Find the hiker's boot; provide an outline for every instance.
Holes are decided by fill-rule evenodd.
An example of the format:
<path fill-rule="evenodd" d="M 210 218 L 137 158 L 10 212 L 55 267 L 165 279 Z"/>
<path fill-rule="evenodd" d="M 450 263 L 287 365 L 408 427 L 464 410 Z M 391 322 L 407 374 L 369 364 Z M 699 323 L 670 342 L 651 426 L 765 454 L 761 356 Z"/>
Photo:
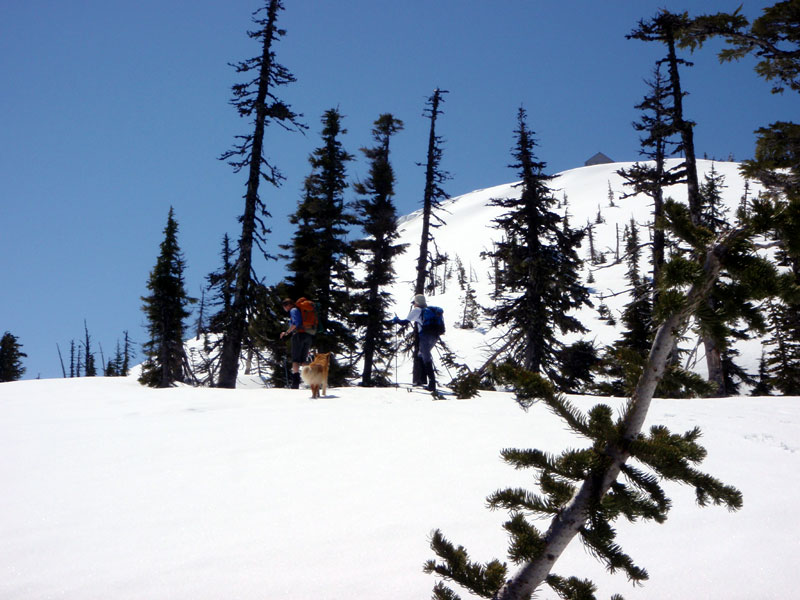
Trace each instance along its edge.
<path fill-rule="evenodd" d="M 427 378 L 428 383 L 425 388 L 427 391 L 434 392 L 436 391 L 436 380 L 434 367 L 432 362 L 425 365 L 425 371 Z"/>
<path fill-rule="evenodd" d="M 424 387 L 427 383 L 427 378 L 426 371 L 424 363 L 420 357 L 416 356 L 414 360 L 413 370 L 412 375 L 412 385 Z"/>
<path fill-rule="evenodd" d="M 291 389 L 299 389 L 300 381 L 300 374 L 299 372 L 297 373 L 292 373 L 291 376 Z"/>

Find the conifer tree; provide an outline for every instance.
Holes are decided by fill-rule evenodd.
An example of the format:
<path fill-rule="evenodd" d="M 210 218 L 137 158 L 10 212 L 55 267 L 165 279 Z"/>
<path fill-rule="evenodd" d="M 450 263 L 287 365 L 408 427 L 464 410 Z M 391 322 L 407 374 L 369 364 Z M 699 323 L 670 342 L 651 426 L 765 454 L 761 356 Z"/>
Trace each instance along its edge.
<path fill-rule="evenodd" d="M 123 354 L 123 360 L 121 366 L 121 376 L 128 376 L 130 368 L 130 362 L 134 355 L 131 342 L 128 331 L 124 331 Z"/>
<path fill-rule="evenodd" d="M 472 329 L 477 326 L 480 318 L 480 305 L 478 304 L 476 292 L 470 281 L 466 281 L 465 284 L 462 315 L 461 313 L 460 327 L 463 329 Z"/>
<path fill-rule="evenodd" d="M 738 60 L 752 53 L 758 60 L 755 70 L 760 76 L 773 83 L 772 93 L 781 93 L 788 87 L 791 91 L 800 92 L 800 31 L 798 27 L 800 20 L 797 4 L 794 0 L 783 0 L 763 9 L 763 14 L 751 23 L 740 12 L 741 7 L 732 13 L 719 13 L 699 16 L 693 19 L 691 27 L 680 40 L 682 46 L 693 48 L 701 46 L 710 38 L 716 36 L 723 37 L 728 45 L 719 52 L 720 62 Z"/>
<path fill-rule="evenodd" d="M 767 396 L 772 395 L 772 388 L 768 371 L 766 355 L 765 351 L 762 348 L 762 354 L 759 363 L 759 367 L 757 381 L 751 390 L 750 395 L 753 396 Z"/>
<path fill-rule="evenodd" d="M 127 331 L 123 332 L 124 340 L 122 344 L 117 340 L 115 351 L 113 356 L 106 365 L 104 372 L 105 376 L 124 377 L 128 375 L 130 361 L 132 354 L 130 339 Z"/>
<path fill-rule="evenodd" d="M 289 296 L 293 297 L 299 293 L 302 296 L 312 296 L 311 289 L 312 270 L 310 264 L 306 269 L 304 263 L 311 261 L 311 256 L 315 242 L 314 235 L 314 227 L 312 223 L 312 215 L 314 200 L 306 185 L 303 191 L 303 198 L 298 204 L 297 210 L 290 217 L 290 223 L 296 227 L 290 244 L 281 246 L 286 250 L 290 250 L 290 255 L 281 255 L 281 258 L 288 259 L 287 268 L 290 274 L 286 278 L 286 282 L 290 290 Z"/>
<path fill-rule="evenodd" d="M 598 265 L 597 255 L 595 250 L 593 229 L 593 225 L 587 221 L 586 229 L 589 246 L 590 264 L 594 265 Z M 590 275 L 592 273 L 590 270 Z"/>
<path fill-rule="evenodd" d="M 472 277 L 467 275 L 466 270 L 459 256 L 456 254 L 456 265 L 455 265 L 457 281 L 460 289 L 464 292 L 460 322 L 457 326 L 463 329 L 471 329 L 477 326 L 481 313 L 481 308 L 477 300 L 477 295 L 472 283 Z M 472 272 L 471 266 L 469 271 Z"/>
<path fill-rule="evenodd" d="M 364 274 L 363 280 L 357 283 L 357 313 L 353 315 L 355 323 L 362 329 L 363 369 L 361 384 L 366 387 L 389 385 L 388 363 L 382 371 L 376 366 L 390 359 L 394 352 L 391 327 L 387 326 L 390 295 L 383 289 L 394 281 L 395 273 L 393 261 L 396 256 L 405 251 L 407 245 L 395 243 L 399 236 L 397 229 L 397 212 L 393 201 L 395 176 L 390 161 L 390 141 L 393 135 L 403 129 L 403 122 L 387 113 L 380 116 L 375 122 L 372 132 L 376 145 L 361 150 L 370 161 L 370 171 L 366 180 L 355 185 L 355 191 L 361 197 L 355 204 L 366 238 L 353 242 L 363 264 Z"/>
<path fill-rule="evenodd" d="M 122 348 L 118 339 L 116 345 L 114 354 L 107 363 L 104 370 L 104 376 L 109 377 L 114 377 L 121 376 L 122 362 Z"/>
<path fill-rule="evenodd" d="M 97 369 L 95 363 L 95 356 L 91 349 L 91 341 L 86 320 L 84 320 L 84 328 L 85 332 L 84 339 L 84 371 L 86 377 L 93 377 L 97 375 Z"/>
<path fill-rule="evenodd" d="M 248 330 L 248 335 L 253 342 L 254 347 L 263 352 L 263 362 L 270 384 L 274 387 L 285 388 L 290 386 L 290 374 L 286 358 L 289 353 L 289 339 L 281 340 L 280 333 L 286 329 L 286 313 L 281 304 L 282 300 L 290 295 L 286 283 L 282 282 L 275 286 L 268 286 L 261 284 L 255 287 L 254 302 L 254 314 Z"/>
<path fill-rule="evenodd" d="M 344 199 L 344 193 L 349 185 L 347 181 L 347 164 L 355 158 L 344 149 L 340 137 L 348 132 L 342 126 L 342 116 L 338 109 L 329 109 L 322 117 L 322 145 L 308 157 L 313 172 L 305 179 L 303 198 L 290 220 L 297 228 L 290 245 L 284 246 L 290 253 L 288 267 L 291 274 L 288 278 L 288 296 L 294 298 L 306 296 L 315 302 L 319 325 L 314 343 L 318 352 L 333 352 L 333 360 L 329 382 L 335 386 L 343 384 L 352 374 L 352 366 L 343 364 L 342 359 L 354 353 L 356 342 L 352 330 L 348 325 L 353 306 L 351 296 L 354 278 L 351 266 L 355 259 L 355 251 L 346 239 L 349 228 L 357 222 Z"/>
<path fill-rule="evenodd" d="M 233 85 L 233 103 L 241 117 L 253 118 L 253 133 L 239 136 L 240 142 L 232 149 L 222 155 L 221 159 L 228 160 L 236 173 L 246 168 L 248 174 L 244 211 L 240 218 L 242 229 L 238 244 L 235 281 L 229 321 L 224 332 L 218 386 L 225 388 L 235 388 L 241 352 L 246 335 L 248 308 L 252 299 L 252 288 L 254 284 L 252 254 L 254 244 L 267 256 L 265 249 L 266 235 L 270 232 L 264 220 L 270 216 L 266 206 L 259 194 L 259 185 L 262 178 L 277 187 L 283 178 L 279 170 L 266 159 L 264 145 L 265 130 L 268 124 L 274 122 L 288 129 L 298 129 L 303 127 L 298 121 L 300 115 L 295 114 L 287 104 L 277 98 L 275 88 L 295 81 L 294 75 L 276 61 L 273 46 L 285 32 L 277 27 L 278 12 L 283 9 L 282 0 L 268 0 L 265 6 L 253 15 L 253 20 L 259 29 L 249 32 L 250 37 L 261 43 L 261 55 L 235 64 L 236 71 L 252 78 L 245 83 Z M 264 18 L 257 17 L 263 11 L 267 12 Z"/>
<path fill-rule="evenodd" d="M 687 13 L 673 13 L 662 9 L 652 20 L 639 22 L 638 27 L 626 38 L 660 42 L 666 46 L 667 56 L 659 62 L 667 66 L 669 84 L 667 89 L 671 99 L 671 106 L 668 112 L 668 120 L 672 128 L 681 137 L 676 149 L 684 154 L 684 161 L 676 172 L 679 181 L 686 184 L 689 212 L 693 225 L 703 224 L 703 201 L 698 175 L 693 136 L 694 123 L 685 118 L 683 107 L 683 98 L 685 94 L 682 89 L 679 71 L 679 66 L 691 66 L 693 64 L 677 56 L 677 49 L 693 25 Z M 702 324 L 700 331 L 705 351 L 709 382 L 716 388 L 715 392 L 718 396 L 724 394 L 725 382 L 722 360 L 722 353 L 725 346 L 725 340 L 719 337 L 722 332 L 707 322 Z M 713 318 L 713 308 L 709 307 L 700 318 Z M 709 226 L 709 220 L 704 225 Z"/>
<path fill-rule="evenodd" d="M 681 45 L 695 50 L 714 36 L 723 37 L 728 45 L 719 52 L 720 62 L 738 60 L 748 55 L 754 55 L 758 60 L 755 71 L 773 84 L 772 93 L 782 93 L 787 89 L 800 93 L 800 13 L 794 0 L 786 0 L 765 8 L 762 15 L 751 23 L 737 10 L 733 13 L 720 13 L 696 17 L 681 38 Z M 758 130 L 755 158 L 744 163 L 744 174 L 760 181 L 774 197 L 781 194 L 787 205 L 780 216 L 780 226 L 790 226 L 790 233 L 797 233 L 797 215 L 800 210 L 796 208 L 800 194 L 800 124 L 780 121 Z M 782 241 L 793 256 L 800 255 L 800 236 L 788 235 Z"/>
<path fill-rule="evenodd" d="M 201 286 L 201 295 L 199 303 L 198 312 L 195 329 L 196 334 L 194 339 L 199 340 L 202 334 L 206 332 L 207 309 L 206 292 L 205 288 Z"/>
<path fill-rule="evenodd" d="M 160 253 L 147 283 L 149 295 L 142 297 L 144 313 L 147 319 L 148 341 L 142 345 L 146 357 L 139 380 L 142 384 L 154 387 L 169 387 L 186 379 L 184 341 L 184 321 L 190 314 L 186 307 L 195 300 L 187 296 L 184 286 L 184 275 L 185 263 L 177 240 L 178 226 L 171 206 L 164 232 L 164 239 L 160 246 Z"/>
<path fill-rule="evenodd" d="M 204 292 L 207 314 L 202 332 L 202 350 L 192 350 L 192 368 L 195 374 L 200 374 L 202 383 L 214 386 L 220 366 L 224 335 L 232 320 L 232 307 L 237 271 L 236 254 L 228 235 L 224 234 L 221 244 L 219 256 L 222 261 L 218 269 L 206 275 Z M 252 342 L 245 335 L 241 346 L 248 348 L 252 347 Z"/>
<path fill-rule="evenodd" d="M 699 312 L 698 319 L 703 334 L 709 382 L 713 387 L 713 396 L 730 396 L 738 393 L 740 382 L 750 383 L 755 380 L 734 361 L 739 352 L 731 347 L 731 340 L 744 340 L 749 338 L 748 330 L 764 331 L 766 324 L 758 309 L 745 298 L 739 283 L 723 275 L 712 289 L 706 302 L 706 310 Z M 722 192 L 725 187 L 725 179 L 712 164 L 711 171 L 704 176 L 704 181 L 700 187 L 701 210 L 700 215 L 700 225 L 714 233 L 728 229 L 727 209 L 723 203 Z M 738 322 L 744 322 L 746 327 L 736 327 Z"/>
<path fill-rule="evenodd" d="M 650 286 L 640 271 L 641 250 L 637 225 L 632 218 L 630 224 L 625 227 L 625 258 L 627 266 L 626 276 L 630 291 L 631 299 L 623 311 L 621 320 L 624 327 L 620 339 L 606 349 L 602 365 L 602 370 L 606 376 L 610 376 L 610 381 L 598 384 L 597 388 L 600 393 L 610 395 L 623 396 L 631 393 L 639 377 L 652 341 L 654 332 Z"/>
<path fill-rule="evenodd" d="M 210 332 L 223 334 L 231 320 L 231 311 L 234 292 L 234 285 L 236 274 L 236 259 L 227 234 L 225 234 L 221 244 L 220 256 L 222 263 L 219 269 L 206 275 L 207 289 L 211 294 L 209 305 L 217 310 L 209 316 L 207 328 Z"/>
<path fill-rule="evenodd" d="M 647 195 L 653 203 L 652 280 L 658 282 L 660 272 L 665 260 L 665 240 L 664 231 L 661 223 L 663 219 L 664 188 L 678 182 L 680 178 L 680 166 L 669 170 L 666 166 L 667 156 L 676 144 L 674 137 L 677 132 L 670 119 L 669 87 L 661 72 L 660 62 L 654 69 L 652 79 L 646 82 L 650 93 L 635 107 L 642 112 L 640 121 L 634 124 L 634 129 L 642 133 L 640 154 L 650 162 L 637 163 L 628 169 L 621 169 L 616 172 L 625 179 L 625 185 L 633 187 L 633 191 L 623 196 L 625 198 L 641 193 Z M 657 286 L 653 286 L 653 302 L 657 302 Z"/>
<path fill-rule="evenodd" d="M 769 322 L 770 336 L 764 344 L 768 348 L 765 365 L 766 369 L 769 374 L 769 384 L 785 395 L 800 395 L 800 320 L 798 316 L 797 303 L 789 303 L 776 299 L 769 303 Z"/>
<path fill-rule="evenodd" d="M 437 117 L 443 113 L 439 106 L 443 101 L 443 95 L 449 92 L 437 88 L 428 99 L 425 114 L 430 120 L 426 167 L 425 184 L 423 197 L 422 230 L 417 263 L 417 273 L 414 294 L 423 294 L 425 290 L 425 283 L 429 275 L 429 268 L 431 263 L 436 257 L 431 256 L 429 246 L 433 239 L 431 229 L 441 226 L 444 222 L 434 211 L 441 208 L 441 201 L 447 198 L 447 193 L 440 187 L 449 178 L 449 174 L 441 169 L 442 149 L 442 137 L 436 134 Z"/>
<path fill-rule="evenodd" d="M 626 38 L 631 39 L 660 42 L 666 46 L 667 56 L 658 62 L 667 66 L 668 92 L 671 98 L 671 104 L 668 114 L 668 121 L 671 127 L 681 138 L 676 150 L 684 154 L 684 161 L 678 173 L 687 186 L 687 195 L 691 218 L 695 224 L 699 222 L 700 214 L 699 180 L 697 170 L 693 134 L 694 123 L 686 119 L 683 108 L 683 98 L 686 94 L 682 89 L 679 66 L 692 66 L 691 62 L 678 57 L 676 49 L 679 41 L 691 24 L 687 13 L 673 13 L 662 9 L 654 18 L 648 21 L 641 20 L 636 28 Z"/>
<path fill-rule="evenodd" d="M 71 378 L 79 376 L 78 371 L 78 367 L 76 363 L 76 351 L 75 342 L 73 338 L 70 344 L 70 364 L 69 377 Z"/>
<path fill-rule="evenodd" d="M 416 271 L 417 271 L 414 289 L 414 295 L 427 293 L 431 294 L 435 293 L 435 269 L 442 259 L 437 250 L 435 254 L 431 252 L 430 243 L 435 245 L 432 230 L 445 223 L 435 211 L 441 208 L 441 201 L 448 196 L 441 186 L 449 178 L 449 174 L 441 169 L 442 149 L 442 137 L 436 133 L 437 118 L 441 113 L 440 104 L 444 101 L 443 96 L 448 91 L 437 88 L 427 101 L 424 113 L 430 120 L 424 191 L 422 205 L 422 227 Z M 414 328 L 412 353 L 414 357 L 412 378 L 415 383 L 425 385 L 427 379 L 422 361 L 418 356 L 419 342 L 418 332 Z M 429 284 L 427 290 L 426 280 Z"/>
<path fill-rule="evenodd" d="M 767 361 L 771 383 L 781 392 L 788 395 L 800 394 L 800 242 L 800 185 L 795 189 L 793 185 L 788 185 L 783 193 L 772 191 L 773 198 L 782 208 L 780 215 L 773 224 L 774 228 L 771 234 L 772 243 L 777 245 L 777 263 L 783 271 L 783 280 L 776 297 L 769 305 L 768 318 L 771 335 L 764 344 L 768 348 Z M 800 182 L 800 161 L 789 171 L 795 173 Z"/>
<path fill-rule="evenodd" d="M 22 345 L 17 337 L 10 332 L 6 331 L 0 339 L 0 382 L 7 382 L 19 380 L 24 374 L 26 370 L 22 363 L 21 359 L 28 356 L 22 350 Z"/>
<path fill-rule="evenodd" d="M 800 246 L 800 124 L 780 121 L 758 129 L 754 160 L 744 161 L 743 173 L 761 182 L 767 188 L 766 197 L 782 206 L 773 223 L 773 236 L 785 272 L 779 293 L 780 299 L 773 302 L 769 317 L 772 331 L 768 361 L 771 377 L 784 383 L 780 389 L 796 389 L 797 374 L 800 370 L 800 352 L 786 350 L 800 345 Z M 795 0 L 786 0 L 765 8 L 762 15 L 751 23 L 739 12 L 697 16 L 681 40 L 682 45 L 694 49 L 703 45 L 710 37 L 721 36 L 728 45 L 719 52 L 720 61 L 736 60 L 751 54 L 757 58 L 756 73 L 773 83 L 772 93 L 782 93 L 787 89 L 800 93 L 800 13 Z"/>
<path fill-rule="evenodd" d="M 581 284 L 578 270 L 581 263 L 576 253 L 584 234 L 584 230 L 572 230 L 562 224 L 562 217 L 552 210 L 557 202 L 547 184 L 552 177 L 544 173 L 545 163 L 537 160 L 534 154 L 535 140 L 526 123 L 526 111 L 521 107 L 517 114 L 516 144 L 512 153 L 521 181 L 519 198 L 493 199 L 491 204 L 508 210 L 494 221 L 504 236 L 489 255 L 504 264 L 506 268 L 497 275 L 502 293 L 498 305 L 490 310 L 493 326 L 509 330 L 504 353 L 530 372 L 545 372 L 549 377 L 558 378 L 558 351 L 562 346 L 556 334 L 583 332 L 586 328 L 569 312 L 583 305 L 590 305 L 588 290 Z"/>

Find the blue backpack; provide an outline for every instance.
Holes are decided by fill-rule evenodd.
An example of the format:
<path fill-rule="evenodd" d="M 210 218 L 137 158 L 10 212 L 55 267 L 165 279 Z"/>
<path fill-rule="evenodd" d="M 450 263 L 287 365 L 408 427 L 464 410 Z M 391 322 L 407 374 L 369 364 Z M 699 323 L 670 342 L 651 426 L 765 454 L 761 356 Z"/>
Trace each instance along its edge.
<path fill-rule="evenodd" d="M 443 309 L 435 306 L 430 306 L 423 308 L 421 316 L 422 320 L 421 332 L 432 333 L 440 336 L 445 333 L 445 324 L 443 316 Z"/>

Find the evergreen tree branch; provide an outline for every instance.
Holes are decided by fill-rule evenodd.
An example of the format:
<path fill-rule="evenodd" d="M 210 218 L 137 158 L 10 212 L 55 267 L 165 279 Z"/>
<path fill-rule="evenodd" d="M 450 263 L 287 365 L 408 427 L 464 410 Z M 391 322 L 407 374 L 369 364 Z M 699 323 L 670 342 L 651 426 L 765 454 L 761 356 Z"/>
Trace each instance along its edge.
<path fill-rule="evenodd" d="M 503 583 L 506 573 L 506 565 L 495 560 L 483 565 L 472 562 L 463 546 L 455 546 L 437 529 L 431 536 L 431 547 L 434 551 L 444 562 L 438 563 L 432 560 L 426 562 L 423 569 L 425 573 L 435 573 L 448 580 L 453 581 L 471 590 L 482 597 L 491 598 Z M 445 595 L 445 598 L 458 597 Z"/>
<path fill-rule="evenodd" d="M 497 594 L 497 600 L 527 600 L 545 580 L 555 563 L 572 539 L 586 527 L 600 501 L 616 480 L 630 456 L 628 448 L 639 436 L 657 385 L 663 375 L 677 335 L 685 328 L 687 320 L 704 300 L 718 278 L 722 259 L 733 243 L 748 233 L 742 229 L 735 229 L 724 235 L 705 252 L 703 267 L 703 277 L 695 281 L 679 309 L 668 316 L 657 330 L 644 371 L 624 412 L 618 445 L 609 444 L 605 449 L 606 463 L 585 480 L 571 501 L 553 520 L 544 536 L 544 546 L 534 558 L 526 560 L 514 575 L 509 578 Z M 596 548 L 604 548 L 613 552 L 614 548 L 595 542 L 594 535 L 602 533 L 595 523 L 591 523 L 594 529 L 589 538 Z M 629 576 L 639 577 L 644 573 L 630 564 Z M 626 561 L 614 553 L 614 564 L 627 565 Z M 714 487 L 712 497 L 722 497 Z M 705 479 L 697 482 L 714 485 Z"/>

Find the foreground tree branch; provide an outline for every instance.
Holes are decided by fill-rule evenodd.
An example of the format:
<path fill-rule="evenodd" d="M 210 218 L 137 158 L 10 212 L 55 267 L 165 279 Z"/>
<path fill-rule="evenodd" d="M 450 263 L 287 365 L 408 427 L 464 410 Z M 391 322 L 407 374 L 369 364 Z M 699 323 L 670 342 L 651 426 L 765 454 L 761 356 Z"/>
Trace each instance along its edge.
<path fill-rule="evenodd" d="M 424 570 L 456 583 L 483 597 L 501 600 L 528 600 L 546 582 L 564 599 L 594 599 L 594 585 L 588 581 L 554 575 L 551 569 L 576 535 L 610 571 L 622 570 L 634 582 L 646 580 L 649 575 L 617 546 L 612 522 L 621 515 L 632 521 L 639 518 L 664 522 L 671 504 L 660 485 L 660 479 L 675 480 L 695 487 L 698 504 L 724 504 L 734 511 L 742 506 L 741 492 L 692 467 L 705 457 L 705 451 L 696 441 L 700 434 L 698 428 L 681 435 L 672 434 L 663 426 L 652 426 L 648 434 L 641 432 L 656 388 L 665 373 L 674 345 L 717 281 L 726 258 L 737 256 L 749 231 L 742 227 L 729 231 L 697 253 L 697 262 L 678 265 L 691 275 L 683 280 L 689 292 L 664 291 L 664 303 L 670 308 L 656 333 L 644 369 L 619 421 L 612 421 L 613 409 L 600 403 L 585 414 L 572 406 L 566 398 L 555 393 L 552 385 L 538 374 L 508 365 L 496 369 L 501 378 L 513 383 L 518 401 L 525 407 L 540 399 L 574 431 L 592 441 L 591 447 L 581 450 L 569 450 L 556 457 L 537 450 L 505 449 L 502 458 L 516 468 L 537 468 L 541 495 L 524 489 L 499 490 L 488 498 L 489 507 L 509 509 L 512 518 L 504 525 L 510 536 L 509 558 L 519 567 L 509 578 L 506 565 L 494 560 L 485 564 L 472 563 L 463 547 L 455 547 L 438 530 L 432 535 L 431 546 L 443 562 L 427 561 Z M 434 599 L 457 600 L 457 594 L 440 581 L 434 589 Z M 526 517 L 550 518 L 549 528 L 542 534 Z M 655 474 L 628 463 L 632 458 Z"/>
<path fill-rule="evenodd" d="M 683 307 L 664 321 L 658 329 L 643 373 L 626 408 L 622 438 L 627 443 L 619 446 L 609 444 L 604 451 L 610 459 L 604 471 L 586 479 L 575 497 L 552 522 L 544 538 L 545 544 L 538 558 L 522 565 L 518 572 L 506 581 L 495 597 L 499 600 L 527 600 L 549 575 L 555 563 L 569 544 L 585 525 L 592 507 L 611 488 L 630 456 L 629 445 L 641 432 L 657 385 L 663 376 L 669 358 L 678 336 L 685 328 L 689 318 L 704 299 L 718 278 L 721 266 L 721 260 L 733 243 L 744 234 L 742 228 L 731 231 L 707 251 L 703 267 L 703 278 L 690 289 Z"/>

